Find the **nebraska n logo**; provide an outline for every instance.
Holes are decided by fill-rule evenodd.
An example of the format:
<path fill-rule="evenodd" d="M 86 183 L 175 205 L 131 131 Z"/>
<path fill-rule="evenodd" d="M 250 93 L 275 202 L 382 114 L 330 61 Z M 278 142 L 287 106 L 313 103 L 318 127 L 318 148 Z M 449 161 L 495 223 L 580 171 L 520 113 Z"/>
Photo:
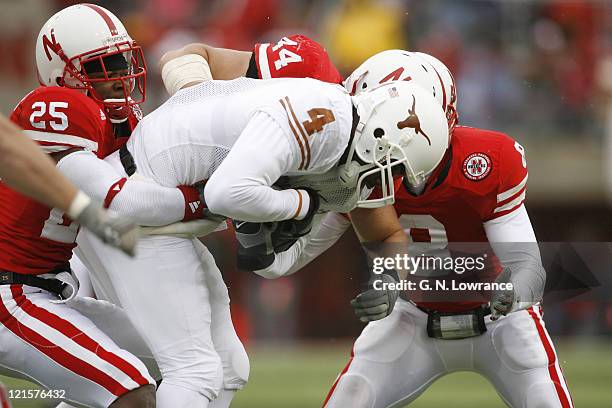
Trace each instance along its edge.
<path fill-rule="evenodd" d="M 397 123 L 397 126 L 400 130 L 406 128 L 410 128 L 414 129 L 417 134 L 421 134 L 425 137 L 431 147 L 431 140 L 421 128 L 420 120 L 417 115 L 415 109 L 416 103 L 416 99 L 413 94 L 413 101 L 412 108 L 408 110 L 409 116 L 405 119 Z"/>
<path fill-rule="evenodd" d="M 50 35 L 51 39 L 50 41 L 46 34 L 42 36 L 42 41 L 44 50 L 47 57 L 49 61 L 53 60 L 51 55 L 50 50 L 54 53 L 59 56 L 61 52 L 61 46 L 56 41 L 54 34 L 54 29 L 51 29 Z"/>

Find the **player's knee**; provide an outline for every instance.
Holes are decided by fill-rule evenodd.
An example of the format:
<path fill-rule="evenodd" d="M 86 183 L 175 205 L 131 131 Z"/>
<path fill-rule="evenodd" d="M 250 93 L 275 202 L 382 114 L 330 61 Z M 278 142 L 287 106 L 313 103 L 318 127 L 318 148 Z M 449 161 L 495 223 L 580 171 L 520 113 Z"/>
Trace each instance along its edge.
<path fill-rule="evenodd" d="M 356 408 L 373 408 L 376 400 L 374 390 L 368 379 L 360 375 L 350 374 L 345 374 L 340 379 L 332 395 L 325 408 L 343 408 L 347 407 Z"/>
<path fill-rule="evenodd" d="M 155 393 L 155 387 L 149 384 L 130 391 L 120 397 L 111 404 L 108 408 L 155 408 L 156 404 Z"/>
<path fill-rule="evenodd" d="M 208 355 L 204 358 L 196 359 L 186 362 L 180 367 L 176 367 L 171 370 L 165 370 L 162 373 L 164 383 L 170 384 L 197 392 L 212 400 L 218 395 L 223 385 L 223 369 L 220 357 L 215 352 L 214 356 Z"/>
<path fill-rule="evenodd" d="M 248 380 L 250 371 L 250 364 L 248 356 L 242 344 L 238 342 L 232 349 L 226 358 L 223 359 L 223 364 L 224 378 L 223 385 L 225 389 L 239 390 L 245 386 Z"/>

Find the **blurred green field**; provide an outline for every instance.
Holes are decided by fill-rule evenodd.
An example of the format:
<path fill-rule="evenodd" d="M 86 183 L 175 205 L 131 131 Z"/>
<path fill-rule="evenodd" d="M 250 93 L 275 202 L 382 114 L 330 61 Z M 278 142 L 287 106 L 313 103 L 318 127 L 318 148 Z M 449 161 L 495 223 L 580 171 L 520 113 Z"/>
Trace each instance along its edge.
<path fill-rule="evenodd" d="M 232 408 L 270 408 L 281 407 L 304 408 L 319 407 L 337 374 L 345 364 L 350 350 L 350 343 L 309 344 L 297 347 L 262 345 L 252 347 L 249 351 L 251 362 L 251 378 L 247 387 L 235 398 Z M 572 393 L 575 406 L 579 408 L 599 408 L 612 407 L 612 342 L 574 342 L 565 340 L 557 344 L 560 359 Z M 487 381 L 474 373 L 454 373 L 439 380 L 410 406 L 416 408 L 446 407 L 463 408 L 478 406 L 484 408 L 501 408 L 505 406 Z M 51 401 L 12 400 L 14 408 L 45 408 L 55 406 Z M 34 388 L 29 383 L 0 377 L 8 388 Z"/>

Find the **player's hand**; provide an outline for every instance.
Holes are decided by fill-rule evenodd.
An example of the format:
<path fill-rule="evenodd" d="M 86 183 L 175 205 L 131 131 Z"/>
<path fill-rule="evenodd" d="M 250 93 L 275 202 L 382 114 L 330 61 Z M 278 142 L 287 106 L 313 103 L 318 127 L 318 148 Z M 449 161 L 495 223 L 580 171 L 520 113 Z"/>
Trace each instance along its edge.
<path fill-rule="evenodd" d="M 388 316 L 392 312 L 399 295 L 399 291 L 388 289 L 388 285 L 386 289 L 377 290 L 372 287 L 361 293 L 351 301 L 351 305 L 360 321 L 367 322 L 376 321 Z M 399 282 L 396 278 L 388 274 L 381 274 L 375 278 L 381 281 L 381 284 L 395 283 Z M 386 287 L 382 285 L 380 287 Z"/>
<path fill-rule="evenodd" d="M 139 236 L 139 227 L 126 218 L 115 215 L 103 209 L 96 203 L 90 202 L 84 210 L 79 215 L 76 219 L 81 225 L 89 230 L 97 236 L 104 242 L 110 245 L 118 248 L 130 256 L 134 255 L 135 249 Z"/>
<path fill-rule="evenodd" d="M 239 269 L 252 271 L 266 268 L 274 262 L 275 257 L 274 248 L 272 244 L 272 232 L 276 227 L 276 223 L 258 223 L 235 220 L 233 222 L 238 243 L 237 254 L 237 266 Z"/>
<path fill-rule="evenodd" d="M 308 189 L 300 189 L 307 192 L 309 196 L 309 208 L 308 212 L 304 218 L 300 220 L 291 219 L 278 222 L 271 236 L 272 240 L 272 244 L 276 253 L 283 252 L 287 250 L 301 237 L 307 234 L 311 231 L 314 217 L 318 210 L 319 206 L 319 198 L 317 193 Z"/>
<path fill-rule="evenodd" d="M 514 306 L 517 301 L 514 289 L 510 290 L 497 290 L 493 292 L 490 300 L 491 320 L 496 321 L 499 317 L 506 315 L 512 311 Z M 505 267 L 500 275 L 496 278 L 496 283 L 510 283 L 511 281 L 512 272 L 510 268 Z"/>

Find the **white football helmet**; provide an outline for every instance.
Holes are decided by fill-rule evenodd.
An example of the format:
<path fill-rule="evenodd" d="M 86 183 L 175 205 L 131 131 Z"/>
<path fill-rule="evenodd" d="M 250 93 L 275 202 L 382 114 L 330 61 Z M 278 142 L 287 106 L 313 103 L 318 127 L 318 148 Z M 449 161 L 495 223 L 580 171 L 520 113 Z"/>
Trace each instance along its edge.
<path fill-rule="evenodd" d="M 346 80 L 344 84 L 345 88 L 353 95 L 367 90 L 389 81 L 399 80 L 413 82 L 430 91 L 434 97 L 438 100 L 446 114 L 449 126 L 450 135 L 458 121 L 456 105 L 457 99 L 455 81 L 449 69 L 440 61 L 434 57 L 424 53 L 399 50 L 388 50 L 376 54 L 368 59 L 355 70 Z"/>
<path fill-rule="evenodd" d="M 373 208 L 394 203 L 393 167 L 403 166 L 403 175 L 408 183 L 416 187 L 421 186 L 441 161 L 449 145 L 448 130 L 446 116 L 439 103 L 428 91 L 413 83 L 401 81 L 393 81 L 358 94 L 352 97 L 359 119 L 349 150 L 346 162 L 340 166 L 340 179 L 344 185 L 357 186 L 357 191 L 363 191 L 368 185 L 366 181 L 379 176 L 381 197 L 360 199 L 357 203 L 358 207 Z"/>
<path fill-rule="evenodd" d="M 118 109 L 144 102 L 146 87 L 146 65 L 141 47 L 132 39 L 119 19 L 105 8 L 92 4 L 78 4 L 64 9 L 52 16 L 41 29 L 36 44 L 36 58 L 39 81 L 44 86 L 63 86 L 84 91 L 95 100 L 109 108 Z M 123 86 L 124 98 L 105 100 L 97 94 L 92 86 L 94 82 L 120 81 Z M 90 77 L 87 70 L 97 72 L 96 78 Z M 127 73 L 117 77 L 117 71 L 127 70 Z M 137 87 L 139 95 L 132 98 L 132 93 Z M 111 76 L 108 71 L 115 71 Z"/>

